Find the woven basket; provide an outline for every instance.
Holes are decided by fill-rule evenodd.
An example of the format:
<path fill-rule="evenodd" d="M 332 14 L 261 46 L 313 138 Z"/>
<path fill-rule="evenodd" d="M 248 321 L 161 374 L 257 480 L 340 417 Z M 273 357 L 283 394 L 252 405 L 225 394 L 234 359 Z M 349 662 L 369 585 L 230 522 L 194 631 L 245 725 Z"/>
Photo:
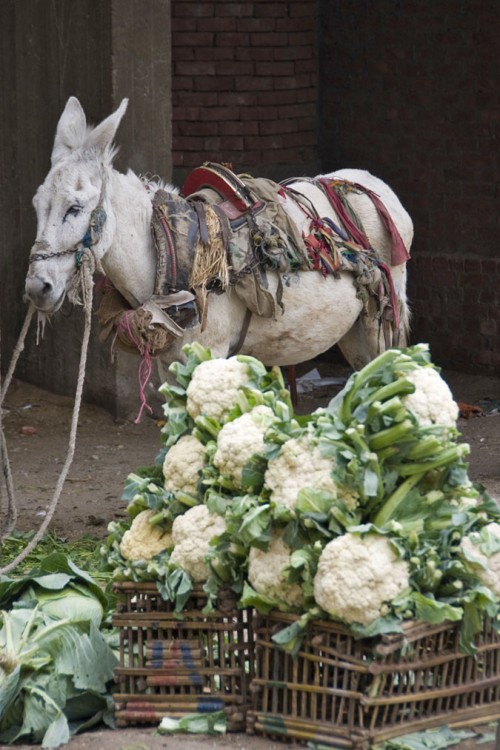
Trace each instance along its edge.
<path fill-rule="evenodd" d="M 304 742 L 313 741 L 321 744 L 364 749 L 390 738 L 440 725 L 459 726 L 498 719 L 500 715 L 500 635 L 488 621 L 476 639 L 477 652 L 475 656 L 467 656 L 459 648 L 460 624 L 430 625 L 412 622 L 405 623 L 404 633 L 356 641 L 342 625 L 328 621 L 315 621 L 311 623 L 299 653 L 295 659 L 271 641 L 273 634 L 295 621 L 294 615 L 272 614 L 254 621 L 256 665 L 252 689 L 252 707 L 247 716 L 247 732 L 266 735 L 274 739 L 294 739 Z"/>
<path fill-rule="evenodd" d="M 218 596 L 218 610 L 206 615 L 201 613 L 207 601 L 206 593 L 194 590 L 181 615 L 173 613 L 173 603 L 163 600 L 154 583 L 121 582 L 114 585 L 118 600 L 113 622 L 120 632 L 120 652 L 119 665 L 115 670 L 118 687 L 114 694 L 116 723 L 120 727 L 141 724 L 159 723 L 164 716 L 179 718 L 188 713 L 225 710 L 228 731 L 245 731 L 247 710 L 250 703 L 250 683 L 253 676 L 253 641 L 250 612 L 236 609 L 236 599 L 230 594 Z"/>

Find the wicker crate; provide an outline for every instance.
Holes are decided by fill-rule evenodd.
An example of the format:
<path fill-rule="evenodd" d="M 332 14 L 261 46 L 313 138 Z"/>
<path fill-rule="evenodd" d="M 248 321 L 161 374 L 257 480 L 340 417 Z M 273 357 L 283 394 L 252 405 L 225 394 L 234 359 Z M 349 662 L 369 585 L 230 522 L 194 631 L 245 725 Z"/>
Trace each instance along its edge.
<path fill-rule="evenodd" d="M 161 597 L 154 583 L 123 582 L 115 585 L 118 600 L 113 622 L 120 632 L 120 662 L 115 671 L 118 686 L 114 696 L 117 726 L 157 723 L 166 715 L 178 718 L 188 713 L 225 710 L 228 731 L 245 731 L 246 713 L 250 703 L 250 682 L 253 676 L 253 637 L 249 610 L 236 610 L 236 600 L 230 595 L 218 597 L 218 611 L 205 615 L 201 613 L 208 599 L 202 590 L 193 592 L 181 616 L 174 614 L 172 604 Z"/>
<path fill-rule="evenodd" d="M 490 622 L 485 622 L 483 632 L 476 638 L 477 654 L 469 657 L 459 649 L 459 624 L 432 626 L 421 623 L 406 623 L 404 635 L 396 634 L 371 639 L 355 640 L 345 628 L 333 622 L 317 621 L 311 623 L 298 656 L 294 659 L 271 641 L 272 635 L 295 620 L 293 615 L 273 614 L 254 621 L 256 666 L 252 689 L 252 707 L 247 716 L 247 732 L 267 735 L 274 739 L 292 739 L 304 742 L 311 740 L 326 745 L 366 749 L 376 742 L 441 725 L 461 726 L 500 718 L 500 637 Z"/>

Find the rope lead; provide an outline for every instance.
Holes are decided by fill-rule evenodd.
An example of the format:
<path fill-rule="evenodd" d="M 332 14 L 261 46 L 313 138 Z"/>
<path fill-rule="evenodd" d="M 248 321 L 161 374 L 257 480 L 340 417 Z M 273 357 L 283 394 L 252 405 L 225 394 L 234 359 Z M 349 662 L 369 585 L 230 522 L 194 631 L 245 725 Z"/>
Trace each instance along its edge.
<path fill-rule="evenodd" d="M 68 473 L 74 457 L 76 442 L 76 435 L 81 404 L 91 327 L 93 292 L 93 277 L 97 263 L 89 248 L 83 253 L 79 276 L 85 319 L 76 392 L 71 424 L 67 455 L 45 518 L 33 538 L 18 556 L 6 566 L 0 569 L 0 575 L 4 575 L 12 570 L 26 558 L 42 538 L 53 517 Z M 18 358 L 24 347 L 24 342 L 34 311 L 34 306 L 30 305 L 9 370 L 6 381 L 1 392 L 0 410 Z M 14 527 L 17 511 L 15 507 L 13 489 L 10 473 L 10 466 L 8 466 L 9 479 L 5 470 L 5 460 L 8 464 L 4 434 L 1 430 L 1 445 L 4 468 L 9 493 L 10 505 L 14 506 L 9 512 L 11 517 L 7 519 L 6 528 L 2 530 L 1 542 L 4 538 Z"/>

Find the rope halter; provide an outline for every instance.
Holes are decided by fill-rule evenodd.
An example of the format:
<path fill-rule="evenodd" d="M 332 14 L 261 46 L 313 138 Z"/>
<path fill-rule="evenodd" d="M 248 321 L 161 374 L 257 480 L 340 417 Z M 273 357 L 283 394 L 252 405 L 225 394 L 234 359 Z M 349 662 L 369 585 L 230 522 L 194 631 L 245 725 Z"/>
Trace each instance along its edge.
<path fill-rule="evenodd" d="M 29 258 L 29 264 L 39 261 L 71 254 L 75 254 L 75 264 L 77 269 L 80 269 L 85 250 L 89 250 L 99 242 L 101 238 L 103 229 L 107 216 L 102 203 L 99 203 L 92 211 L 88 228 L 84 236 L 80 241 L 70 248 L 61 251 L 32 253 Z"/>

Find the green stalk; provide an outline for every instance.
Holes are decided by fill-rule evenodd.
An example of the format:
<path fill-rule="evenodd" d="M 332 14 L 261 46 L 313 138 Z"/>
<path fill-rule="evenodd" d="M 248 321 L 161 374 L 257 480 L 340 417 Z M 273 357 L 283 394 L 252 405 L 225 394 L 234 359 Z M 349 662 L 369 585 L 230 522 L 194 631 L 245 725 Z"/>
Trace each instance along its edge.
<path fill-rule="evenodd" d="M 434 435 L 430 435 L 422 439 L 407 453 L 407 458 L 411 460 L 419 460 L 433 455 L 442 448 L 442 442 Z"/>
<path fill-rule="evenodd" d="M 358 430 L 352 427 L 345 430 L 345 434 L 350 440 L 356 449 L 362 453 L 366 453 L 367 454 L 371 453 L 370 448 Z"/>
<path fill-rule="evenodd" d="M 386 524 L 399 506 L 406 498 L 408 494 L 418 482 L 424 472 L 420 474 L 415 474 L 404 481 L 391 495 L 380 509 L 373 519 L 374 526 L 381 528 Z"/>
<path fill-rule="evenodd" d="M 390 417 L 394 422 L 402 421 L 407 415 L 407 411 L 398 396 L 395 396 L 384 402 L 377 400 L 372 403 L 368 412 L 368 421 L 370 421 L 374 418 Z"/>
<path fill-rule="evenodd" d="M 385 401 L 396 396 L 406 395 L 415 391 L 415 385 L 405 378 L 399 378 L 381 387 L 371 395 L 371 399 L 379 401 Z"/>
<path fill-rule="evenodd" d="M 422 474 L 434 469 L 441 468 L 469 454 L 470 448 L 468 444 L 459 444 L 443 450 L 439 456 L 433 460 L 425 462 L 403 465 L 396 467 L 401 476 L 411 476 L 417 474 Z"/>
<path fill-rule="evenodd" d="M 351 405 L 354 398 L 360 389 L 378 369 L 383 367 L 401 353 L 395 349 L 388 349 L 382 354 L 370 362 L 353 376 L 352 386 L 349 391 L 343 399 L 340 415 L 342 421 L 347 425 L 351 421 L 352 417 Z"/>
<path fill-rule="evenodd" d="M 368 442 L 370 449 L 376 451 L 387 447 L 402 440 L 407 439 L 415 428 L 413 423 L 409 418 L 390 427 L 380 431 L 371 436 Z"/>
<path fill-rule="evenodd" d="M 379 462 L 382 462 L 396 455 L 400 452 L 399 448 L 395 446 L 389 446 L 377 452 Z"/>

